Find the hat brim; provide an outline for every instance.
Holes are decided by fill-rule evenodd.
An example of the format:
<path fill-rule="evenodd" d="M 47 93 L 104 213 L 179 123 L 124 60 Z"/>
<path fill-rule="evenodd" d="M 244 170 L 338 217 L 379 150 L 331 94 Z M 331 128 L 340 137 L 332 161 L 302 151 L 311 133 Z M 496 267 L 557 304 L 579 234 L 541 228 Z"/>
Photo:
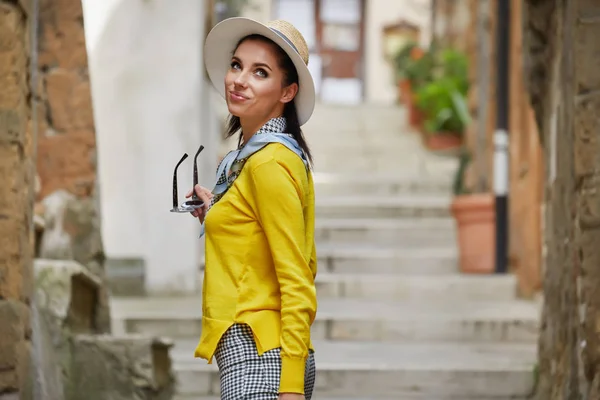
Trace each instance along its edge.
<path fill-rule="evenodd" d="M 206 39 L 204 47 L 204 56 L 206 68 L 210 79 L 216 90 L 225 98 L 225 87 L 224 80 L 230 64 L 233 51 L 240 40 L 249 35 L 256 34 L 264 36 L 271 40 L 281 47 L 291 59 L 297 71 L 299 78 L 299 89 L 295 99 L 296 108 L 300 125 L 304 125 L 310 118 L 314 110 L 315 104 L 315 88 L 313 79 L 308 68 L 296 50 L 283 38 L 262 23 L 248 18 L 234 17 L 225 20 L 219 23 L 211 30 Z"/>

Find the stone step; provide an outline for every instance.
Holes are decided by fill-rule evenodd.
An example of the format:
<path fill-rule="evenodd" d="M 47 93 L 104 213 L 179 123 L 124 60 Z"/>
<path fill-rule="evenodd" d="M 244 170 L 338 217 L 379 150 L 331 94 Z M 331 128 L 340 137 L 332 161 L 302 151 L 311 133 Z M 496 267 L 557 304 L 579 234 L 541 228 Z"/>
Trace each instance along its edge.
<path fill-rule="evenodd" d="M 350 218 L 346 219 L 334 218 L 318 218 L 316 222 L 315 239 L 319 242 L 342 244 L 347 243 L 376 243 L 380 246 L 411 247 L 417 246 L 424 248 L 446 246 L 456 246 L 456 232 L 455 221 L 450 218 L 398 218 L 392 219 L 370 218 Z"/>
<path fill-rule="evenodd" d="M 326 160 L 326 156 L 340 158 L 347 154 L 349 157 L 359 154 L 367 154 L 377 151 L 385 152 L 391 156 L 395 155 L 397 160 L 402 161 L 402 156 L 418 156 L 428 160 L 430 156 L 420 143 L 419 137 L 415 135 L 399 135 L 395 132 L 385 131 L 378 131 L 373 137 L 369 137 L 370 133 L 360 128 L 347 130 L 343 142 L 333 136 L 332 138 L 320 137 L 309 140 L 309 146 L 314 153 L 322 154 Z"/>
<path fill-rule="evenodd" d="M 425 301 L 433 297 L 444 297 L 456 300 L 475 301 L 498 301 L 511 300 L 516 297 L 517 280 L 513 274 L 499 275 L 486 275 L 478 276 L 474 275 L 454 274 L 435 276 L 401 275 L 397 274 L 354 274 L 326 273 L 322 272 L 317 275 L 316 284 L 318 295 L 322 297 L 386 300 Z"/>
<path fill-rule="evenodd" d="M 336 139 L 340 142 L 344 142 L 346 135 L 346 131 L 352 132 L 358 129 L 362 129 L 364 133 L 391 132 L 404 132 L 408 131 L 406 121 L 406 108 L 395 105 L 368 104 L 364 103 L 354 106 L 344 106 L 320 103 L 316 105 L 314 112 L 311 118 L 303 127 L 307 140 L 318 140 L 322 137 Z"/>
<path fill-rule="evenodd" d="M 322 273 L 369 274 L 389 274 L 426 276 L 455 274 L 458 270 L 458 255 L 456 246 L 445 245 L 440 247 L 419 245 L 411 247 L 407 245 L 394 248 L 390 246 L 377 246 L 360 243 L 342 242 L 338 243 L 332 242 L 317 242 L 318 275 Z M 201 274 L 204 267 L 204 258 L 199 273 Z M 137 275 L 143 280 L 143 275 Z M 120 274 L 117 279 L 123 278 Z"/>
<path fill-rule="evenodd" d="M 459 301 L 509 301 L 516 298 L 517 279 L 513 274 L 499 275 L 475 275 L 453 274 L 434 276 L 387 274 L 334 273 L 320 272 L 315 280 L 318 298 L 340 298 L 374 300 L 411 301 L 425 301 L 437 297 L 443 297 Z M 198 287 L 202 287 L 202 278 L 200 278 Z"/>
<path fill-rule="evenodd" d="M 433 397 L 426 394 L 417 394 L 408 392 L 410 393 L 399 393 L 394 396 L 396 397 L 376 397 L 352 397 L 351 400 L 428 400 L 487 400 L 491 398 L 475 397 L 466 397 L 462 395 L 458 397 L 441 395 Z M 220 400 L 219 396 L 176 395 L 173 400 Z M 527 400 L 531 397 L 501 397 L 503 398 L 495 397 L 492 400 Z M 340 397 L 328 397 L 325 398 L 321 397 L 318 400 L 347 400 L 348 396 Z M 317 399 L 313 396 L 313 399 L 317 400 Z"/>
<path fill-rule="evenodd" d="M 402 163 L 395 161 L 391 161 L 387 158 L 372 156 L 361 156 L 351 160 L 345 160 L 326 159 L 318 164 L 319 169 L 330 173 L 361 174 L 367 173 L 373 175 L 379 175 L 389 173 L 389 171 L 401 170 L 405 170 L 425 181 L 431 180 L 452 182 L 454 175 L 454 170 L 440 171 L 436 168 L 411 166 L 407 167 L 406 163 Z M 448 188 L 447 192 L 451 192 L 451 188 Z"/>
<path fill-rule="evenodd" d="M 386 218 L 409 217 L 447 217 L 450 215 L 449 208 L 451 199 L 449 195 L 439 196 L 414 194 L 412 195 L 368 196 L 369 195 L 357 196 L 319 196 L 316 200 L 316 216 L 330 218 Z"/>
<path fill-rule="evenodd" d="M 337 243 L 327 243 L 317 242 L 318 268 L 320 272 L 353 273 L 367 273 L 410 274 L 429 275 L 455 273 L 458 269 L 457 259 L 458 255 L 456 246 L 433 247 L 419 246 L 403 248 L 380 245 Z"/>
<path fill-rule="evenodd" d="M 450 398 L 463 399 L 467 398 L 488 399 L 527 397 L 534 389 L 534 367 L 537 356 L 536 343 L 526 344 L 415 343 L 405 344 L 314 341 L 317 366 L 317 375 L 313 398 L 338 397 L 345 399 L 377 398 L 386 397 L 400 399 L 401 393 L 418 393 L 423 399 Z M 183 341 L 176 344 L 172 352 L 180 395 L 219 396 L 219 378 L 216 365 L 192 358 L 195 341 Z"/>
<path fill-rule="evenodd" d="M 456 246 L 445 245 L 440 247 L 419 245 L 411 247 L 405 246 L 392 247 L 388 245 L 371 245 L 362 243 L 343 242 L 333 242 L 317 242 L 318 273 L 378 274 L 425 275 L 455 274 L 458 270 L 458 255 Z M 205 262 L 202 261 L 202 269 Z"/>
<path fill-rule="evenodd" d="M 317 196 L 330 195 L 385 195 L 420 192 L 437 193 L 445 195 L 451 192 L 451 180 L 429 176 L 425 177 L 420 174 L 415 174 L 407 171 L 403 171 L 392 175 L 377 175 L 361 173 L 355 174 L 342 174 L 318 172 L 314 172 L 314 179 L 315 189 Z"/>
<path fill-rule="evenodd" d="M 367 143 L 363 140 L 356 140 L 345 144 L 335 143 L 316 143 L 310 147 L 313 151 L 314 167 L 324 171 L 323 166 L 335 164 L 350 165 L 358 161 L 383 161 L 392 166 L 400 167 L 402 172 L 413 171 L 417 172 L 432 168 L 435 168 L 431 162 L 425 158 L 425 154 L 412 146 L 397 142 L 395 143 L 388 141 L 387 143 L 371 144 Z M 452 169 L 456 168 L 458 164 L 455 160 L 448 159 L 452 164 Z M 397 150 L 402 147 L 406 148 L 401 151 Z"/>
<path fill-rule="evenodd" d="M 358 165 L 362 166 L 366 164 L 383 168 L 378 174 L 388 174 L 392 171 L 399 171 L 403 175 L 409 174 L 416 177 L 447 179 L 450 183 L 458 167 L 458 157 L 445 157 L 439 160 L 431 160 L 422 150 L 396 143 L 383 143 L 379 145 L 366 145 L 360 141 L 355 144 L 340 145 L 339 143 L 312 145 L 314 166 L 319 171 L 341 173 L 350 173 L 348 169 Z M 363 175 L 370 172 L 366 170 L 354 170 L 351 174 Z M 400 152 L 396 149 L 406 147 L 404 151 Z"/>
<path fill-rule="evenodd" d="M 434 299 L 427 301 L 382 301 L 350 299 L 319 298 L 319 306 L 315 322 L 312 327 L 313 339 L 396 342 L 436 341 L 515 342 L 535 342 L 538 334 L 540 305 L 536 302 L 514 300 L 510 301 L 478 301 Z M 177 338 L 199 338 L 201 331 L 202 299 L 198 296 L 183 298 L 112 298 L 111 303 L 113 330 L 117 333 L 138 333 Z"/>

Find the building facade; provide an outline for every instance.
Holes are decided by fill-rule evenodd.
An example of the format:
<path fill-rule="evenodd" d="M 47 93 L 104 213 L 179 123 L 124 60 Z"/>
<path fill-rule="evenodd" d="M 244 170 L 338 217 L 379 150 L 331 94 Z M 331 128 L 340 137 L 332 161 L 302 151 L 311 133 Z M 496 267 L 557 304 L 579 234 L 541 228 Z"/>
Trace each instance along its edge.
<path fill-rule="evenodd" d="M 199 223 L 187 215 L 171 213 L 173 168 L 185 152 L 191 156 L 182 164 L 179 173 L 179 202 L 192 185 L 192 159 L 201 143 L 206 149 L 199 158 L 200 183 L 208 186 L 212 184 L 218 148 L 217 134 L 207 90 L 202 57 L 202 47 L 205 34 L 206 10 L 204 3 L 194 0 L 171 1 L 165 0 L 134 2 L 123 0 L 83 0 L 87 44 L 97 133 L 98 169 L 102 218 L 102 232 L 109 273 L 116 274 L 116 280 L 141 279 L 148 293 L 193 292 L 197 290 L 196 278 L 203 254 L 202 241 L 198 239 Z"/>
<path fill-rule="evenodd" d="M 421 33 L 420 41 L 424 44 L 428 42 L 431 11 L 429 0 L 405 0 L 399 1 L 377 0 L 250 0 L 241 15 L 261 21 L 273 19 L 285 19 L 293 23 L 304 35 L 310 50 L 309 68 L 313 75 L 320 101 L 328 103 L 343 104 L 358 104 L 364 102 L 390 104 L 396 101 L 396 89 L 392 67 L 387 55 L 384 31 L 387 26 L 403 21 L 420 27 Z"/>

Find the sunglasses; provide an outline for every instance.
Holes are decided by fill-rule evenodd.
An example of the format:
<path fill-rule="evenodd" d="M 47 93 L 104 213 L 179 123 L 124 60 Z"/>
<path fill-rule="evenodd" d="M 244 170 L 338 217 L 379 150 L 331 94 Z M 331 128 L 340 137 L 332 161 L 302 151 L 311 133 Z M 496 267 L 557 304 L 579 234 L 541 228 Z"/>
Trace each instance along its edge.
<path fill-rule="evenodd" d="M 188 156 L 187 152 L 184 154 L 175 167 L 173 177 L 173 184 L 172 188 L 173 192 L 172 202 L 173 208 L 169 211 L 176 213 L 188 213 L 204 206 L 204 202 L 197 196 L 194 189 L 198 182 L 198 175 L 197 160 L 199 155 L 205 147 L 201 145 L 195 155 L 193 167 L 193 182 L 192 191 L 193 193 L 191 199 L 179 204 L 178 197 L 178 193 L 177 172 L 179 167 Z"/>

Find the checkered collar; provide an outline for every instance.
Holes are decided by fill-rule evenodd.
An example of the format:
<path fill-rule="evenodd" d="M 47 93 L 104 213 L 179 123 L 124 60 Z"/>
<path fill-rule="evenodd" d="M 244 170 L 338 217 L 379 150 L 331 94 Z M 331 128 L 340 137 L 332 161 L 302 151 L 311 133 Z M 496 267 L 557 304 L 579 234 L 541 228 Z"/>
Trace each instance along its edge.
<path fill-rule="evenodd" d="M 287 123 L 285 117 L 277 117 L 271 119 L 264 124 L 257 132 L 257 134 L 268 133 L 284 133 L 287 127 Z"/>
<path fill-rule="evenodd" d="M 284 133 L 287 127 L 287 123 L 285 117 L 277 117 L 271 119 L 264 124 L 255 134 L 257 134 Z M 243 147 L 244 143 L 240 143 L 239 149 Z"/>

